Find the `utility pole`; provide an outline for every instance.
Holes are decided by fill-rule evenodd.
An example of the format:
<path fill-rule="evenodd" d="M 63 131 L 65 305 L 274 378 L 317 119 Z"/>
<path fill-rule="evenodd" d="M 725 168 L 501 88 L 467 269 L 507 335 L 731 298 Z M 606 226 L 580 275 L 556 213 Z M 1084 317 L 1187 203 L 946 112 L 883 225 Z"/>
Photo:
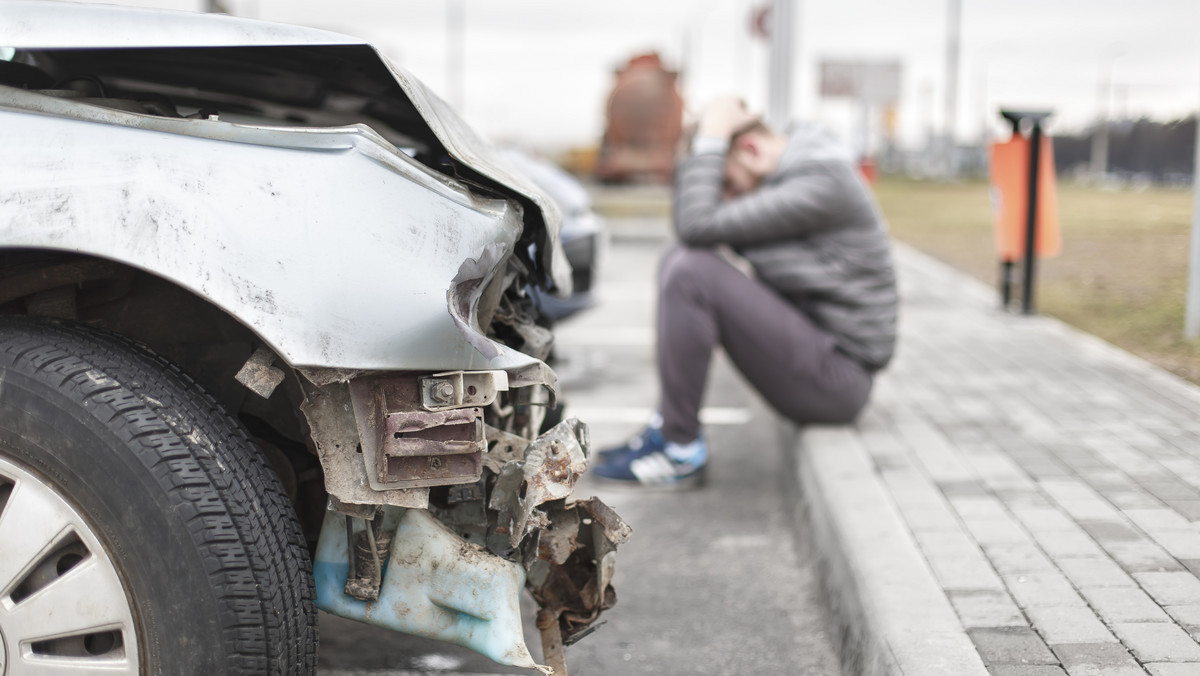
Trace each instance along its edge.
<path fill-rule="evenodd" d="M 772 0 L 770 22 L 771 35 L 767 117 L 767 122 L 773 129 L 784 130 L 791 119 L 792 68 L 794 55 L 793 24 L 793 10 L 794 0 Z"/>
<path fill-rule="evenodd" d="M 1111 61 L 1102 74 L 1098 87 L 1097 100 L 1097 118 L 1096 127 L 1092 138 L 1090 164 L 1090 169 L 1094 178 L 1101 179 L 1107 173 L 1109 144 L 1109 107 L 1111 76 Z"/>
<path fill-rule="evenodd" d="M 1114 64 L 1117 58 L 1125 53 L 1124 43 L 1114 43 L 1109 45 L 1104 54 L 1098 83 L 1097 102 L 1097 125 L 1092 140 L 1090 170 L 1094 178 L 1103 179 L 1109 168 L 1111 101 L 1112 97 Z"/>
<path fill-rule="evenodd" d="M 955 178 L 957 174 L 957 166 L 954 158 L 957 114 L 960 48 L 961 10 L 961 0 L 948 0 L 946 60 L 946 76 L 944 106 L 944 125 L 940 160 L 945 178 Z"/>
<path fill-rule="evenodd" d="M 1188 287 L 1186 299 L 1185 336 L 1191 339 L 1200 338 L 1200 110 L 1196 118 L 1196 140 L 1193 172 L 1194 180 L 1193 208 L 1189 263 Z"/>
<path fill-rule="evenodd" d="M 989 140 L 989 126 L 988 103 L 988 75 L 989 65 L 985 60 L 976 64 L 976 76 L 975 74 L 977 106 L 980 112 L 979 145 L 980 149 L 986 152 Z"/>
<path fill-rule="evenodd" d="M 464 50 L 465 0 L 447 0 L 446 31 L 446 42 L 447 46 L 446 61 L 446 91 L 448 104 L 462 116 L 465 104 L 464 81 Z"/>
<path fill-rule="evenodd" d="M 749 85 L 744 78 L 744 74 L 750 72 L 752 40 L 754 27 L 746 25 L 742 30 L 734 31 L 734 67 L 733 72 L 734 80 L 730 90 L 741 95 L 749 102 L 750 96 Z M 747 5 L 746 0 L 738 0 L 735 4 L 735 15 L 741 20 L 746 21 L 753 8 Z"/>

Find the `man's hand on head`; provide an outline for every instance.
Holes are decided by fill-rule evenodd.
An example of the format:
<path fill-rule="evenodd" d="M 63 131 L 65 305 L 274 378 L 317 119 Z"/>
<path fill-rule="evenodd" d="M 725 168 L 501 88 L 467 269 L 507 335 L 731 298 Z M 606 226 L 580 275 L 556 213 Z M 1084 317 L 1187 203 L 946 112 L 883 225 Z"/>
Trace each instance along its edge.
<path fill-rule="evenodd" d="M 758 115 L 748 112 L 743 101 L 739 98 L 730 96 L 718 98 L 706 107 L 701 114 L 697 132 L 697 136 L 727 140 L 738 131 L 750 126 L 760 119 Z"/>

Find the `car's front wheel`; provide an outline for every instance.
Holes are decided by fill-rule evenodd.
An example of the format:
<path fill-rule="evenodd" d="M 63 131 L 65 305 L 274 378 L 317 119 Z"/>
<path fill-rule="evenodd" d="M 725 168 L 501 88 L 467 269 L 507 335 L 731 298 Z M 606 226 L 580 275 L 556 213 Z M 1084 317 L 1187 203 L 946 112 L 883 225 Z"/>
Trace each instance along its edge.
<path fill-rule="evenodd" d="M 316 665 L 316 619 L 309 558 L 295 515 L 278 481 L 236 421 L 176 367 L 132 342 L 76 324 L 18 318 L 0 319 L 0 674 L 87 673 L 168 674 L 311 673 Z"/>

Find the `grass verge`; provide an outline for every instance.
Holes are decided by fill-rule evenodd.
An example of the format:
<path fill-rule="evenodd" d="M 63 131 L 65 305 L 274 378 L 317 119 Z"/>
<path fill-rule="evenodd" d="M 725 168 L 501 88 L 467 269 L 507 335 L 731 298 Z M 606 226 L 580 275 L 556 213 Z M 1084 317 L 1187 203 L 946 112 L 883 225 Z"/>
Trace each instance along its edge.
<path fill-rule="evenodd" d="M 1182 336 L 1192 204 L 1192 193 L 1178 190 L 1108 191 L 1075 185 L 1059 185 L 1059 201 L 1063 240 L 1063 255 L 1038 263 L 1037 310 L 1056 317 L 1155 363 L 1190 381 L 1200 383 L 1200 341 L 1187 340 Z M 879 182 L 875 191 L 892 229 L 893 236 L 988 283 L 996 284 L 998 265 L 995 256 L 988 185 L 984 181 L 948 184 L 889 179 Z"/>

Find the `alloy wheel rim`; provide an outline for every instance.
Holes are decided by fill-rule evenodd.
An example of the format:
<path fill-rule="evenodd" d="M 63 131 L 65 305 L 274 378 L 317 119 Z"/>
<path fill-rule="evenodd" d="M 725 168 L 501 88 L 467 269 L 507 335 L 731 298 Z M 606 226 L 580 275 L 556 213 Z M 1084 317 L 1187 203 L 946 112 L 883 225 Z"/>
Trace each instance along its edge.
<path fill-rule="evenodd" d="M 138 645 L 132 607 L 115 563 L 91 526 L 63 494 L 32 472 L 6 458 L 0 456 L 0 548 L 7 554 L 0 558 L 0 676 L 23 676 L 49 671 L 104 669 L 105 673 L 134 675 L 139 672 Z"/>

